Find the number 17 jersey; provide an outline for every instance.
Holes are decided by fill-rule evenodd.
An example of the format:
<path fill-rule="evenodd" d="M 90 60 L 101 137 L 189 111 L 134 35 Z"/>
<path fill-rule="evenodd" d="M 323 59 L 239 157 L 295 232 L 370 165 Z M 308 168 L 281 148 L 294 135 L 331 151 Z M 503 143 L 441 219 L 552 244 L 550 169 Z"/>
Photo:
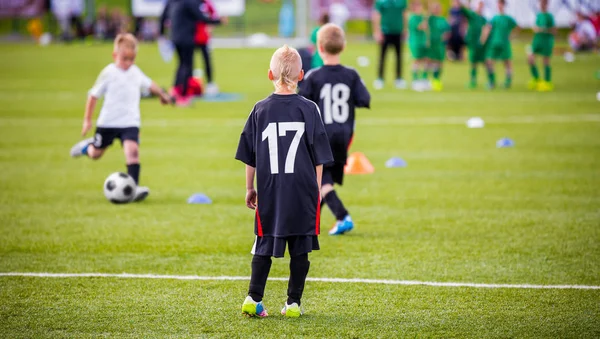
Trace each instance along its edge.
<path fill-rule="evenodd" d="M 347 156 L 347 151 L 354 132 L 355 120 L 355 108 L 360 107 L 370 108 L 370 95 L 356 70 L 340 65 L 326 65 L 309 71 L 301 85 L 299 94 L 317 103 L 321 111 L 321 116 L 330 142 L 335 162 L 345 164 Z"/>
<path fill-rule="evenodd" d="M 327 136 L 316 104 L 296 94 L 290 95 L 273 94 L 255 105 L 248 119 L 241 135 L 236 155 L 237 159 L 256 169 L 258 201 L 255 222 L 255 234 L 260 237 L 266 236 L 281 237 L 319 235 L 320 196 L 315 167 L 329 163 L 333 161 Z"/>

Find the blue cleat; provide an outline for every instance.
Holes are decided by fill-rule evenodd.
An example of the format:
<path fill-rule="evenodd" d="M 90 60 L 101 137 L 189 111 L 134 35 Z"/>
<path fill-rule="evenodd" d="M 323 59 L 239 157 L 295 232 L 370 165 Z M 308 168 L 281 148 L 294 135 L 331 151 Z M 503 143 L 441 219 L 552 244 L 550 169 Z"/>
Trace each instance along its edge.
<path fill-rule="evenodd" d="M 339 221 L 337 221 L 333 228 L 329 231 L 329 235 L 340 235 L 350 231 L 354 228 L 354 225 L 352 219 L 348 214 L 343 220 Z"/>
<path fill-rule="evenodd" d="M 247 296 L 242 306 L 242 312 L 245 316 L 250 317 L 258 317 L 263 318 L 268 316 L 267 312 L 262 302 L 257 302 L 252 299 L 252 297 L 248 296 Z"/>

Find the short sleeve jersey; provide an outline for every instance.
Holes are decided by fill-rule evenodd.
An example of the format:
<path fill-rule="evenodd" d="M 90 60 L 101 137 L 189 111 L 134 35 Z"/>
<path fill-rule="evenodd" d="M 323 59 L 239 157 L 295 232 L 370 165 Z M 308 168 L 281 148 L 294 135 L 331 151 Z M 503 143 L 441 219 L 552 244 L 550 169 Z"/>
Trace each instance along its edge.
<path fill-rule="evenodd" d="M 335 162 L 346 163 L 347 149 L 353 134 L 355 123 L 355 108 L 360 107 L 370 108 L 370 95 L 356 70 L 340 65 L 326 65 L 308 72 L 298 94 L 318 104 L 334 156 Z"/>
<path fill-rule="evenodd" d="M 409 44 L 415 46 L 423 45 L 427 45 L 427 35 L 426 31 L 419 28 L 424 19 L 423 15 L 417 14 L 412 14 L 409 20 Z"/>
<path fill-rule="evenodd" d="M 443 43 L 443 36 L 446 32 L 450 31 L 450 26 L 444 17 L 439 16 L 435 16 L 431 15 L 428 20 L 428 24 L 430 33 L 430 41 L 431 45 L 438 45 Z"/>
<path fill-rule="evenodd" d="M 384 34 L 401 34 L 404 30 L 404 15 L 407 5 L 407 0 L 376 0 L 373 7 L 381 14 L 381 29 Z"/>
<path fill-rule="evenodd" d="M 95 84 L 89 91 L 89 95 L 98 98 L 104 97 L 104 100 L 97 123 L 97 127 L 113 128 L 140 127 L 140 98 L 142 90 L 146 90 L 152 85 L 152 80 L 145 75 L 136 65 L 133 65 L 126 70 L 121 69 L 114 64 L 110 64 L 104 68 L 98 77 Z"/>
<path fill-rule="evenodd" d="M 315 50 L 312 56 L 311 64 L 311 68 L 315 68 L 320 67 L 323 65 L 323 61 L 321 57 L 318 52 L 317 41 L 317 34 L 320 28 L 320 26 L 314 28 L 311 34 L 311 41 L 314 46 L 315 46 Z"/>
<path fill-rule="evenodd" d="M 516 21 L 511 17 L 505 14 L 501 14 L 493 17 L 491 24 L 492 28 L 489 39 L 489 44 L 492 46 L 505 46 L 510 45 L 510 35 L 512 31 L 517 25 Z"/>
<path fill-rule="evenodd" d="M 469 45 L 474 46 L 480 45 L 481 34 L 484 26 L 486 25 L 487 21 L 483 16 L 469 9 L 463 8 L 462 10 L 468 22 L 468 28 L 466 33 L 465 40 Z"/>
<path fill-rule="evenodd" d="M 535 34 L 535 37 L 546 39 L 552 39 L 555 37 L 550 30 L 555 27 L 555 23 L 553 15 L 547 12 L 545 13 L 537 13 L 535 25 L 545 31 L 539 32 Z"/>
<path fill-rule="evenodd" d="M 283 95 L 273 94 L 255 105 L 249 116 L 241 135 L 236 155 L 237 159 L 256 169 L 258 199 L 255 222 L 255 234 L 260 237 L 265 236 L 279 237 L 317 235 L 320 231 L 320 193 L 318 187 L 315 166 L 331 163 L 333 160 L 325 129 L 321 120 L 319 110 L 315 103 L 297 95 Z"/>

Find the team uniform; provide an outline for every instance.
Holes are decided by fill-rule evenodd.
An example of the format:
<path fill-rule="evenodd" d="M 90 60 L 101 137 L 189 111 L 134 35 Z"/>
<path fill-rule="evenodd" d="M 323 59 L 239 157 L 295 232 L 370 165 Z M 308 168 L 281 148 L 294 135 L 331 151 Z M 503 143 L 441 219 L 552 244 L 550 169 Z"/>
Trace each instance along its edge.
<path fill-rule="evenodd" d="M 256 104 L 249 117 L 242 133 L 236 155 L 237 159 L 256 169 L 258 199 L 255 222 L 255 233 L 257 237 L 253 253 L 266 256 L 283 257 L 287 241 L 292 256 L 318 249 L 317 235 L 320 231 L 320 197 L 315 170 L 316 166 L 330 163 L 333 159 L 326 132 L 316 104 L 298 95 L 283 95 L 274 94 Z"/>
<path fill-rule="evenodd" d="M 290 277 L 288 285 L 288 300 L 281 313 L 289 317 L 297 317 L 301 315 L 300 302 L 310 265 L 307 253 L 319 249 L 318 236 L 320 232 L 320 193 L 317 181 L 316 166 L 329 163 L 333 160 L 326 133 L 316 104 L 296 94 L 288 95 L 273 94 L 255 105 L 248 119 L 241 135 L 235 158 L 256 169 L 257 194 L 257 204 L 255 218 L 255 231 L 256 239 L 253 247 L 252 272 L 248 294 L 242 306 L 242 313 L 249 316 L 267 317 L 268 313 L 261 302 L 272 262 L 270 257 L 283 257 L 287 244 L 290 256 Z"/>
<path fill-rule="evenodd" d="M 99 149 L 105 149 L 113 143 L 114 139 L 118 139 L 122 142 L 126 140 L 132 140 L 139 144 L 140 112 L 140 93 L 143 91 L 148 91 L 153 81 L 143 73 L 137 65 L 133 65 L 126 70 L 122 70 L 114 64 L 110 64 L 102 70 L 95 84 L 90 90 L 88 94 L 93 97 L 98 98 L 104 97 L 104 101 L 96 125 L 97 127 L 92 144 Z"/>
<path fill-rule="evenodd" d="M 383 36 L 383 41 L 381 45 L 378 73 L 378 79 L 381 83 L 381 88 L 383 83 L 384 73 L 385 57 L 388 47 L 393 46 L 396 57 L 396 67 L 395 71 L 396 81 L 396 87 L 403 88 L 405 84 L 402 79 L 402 35 L 404 31 L 404 15 L 407 5 L 407 0 L 376 0 L 374 4 L 374 10 L 380 13 L 381 17 L 380 23 Z"/>
<path fill-rule="evenodd" d="M 485 63 L 485 50 L 486 52 L 485 44 L 481 44 L 481 35 L 484 27 L 487 23 L 487 20 L 481 15 L 469 9 L 462 7 L 462 13 L 467 18 L 468 26 L 465 39 L 469 53 L 469 60 L 471 64 L 471 80 L 470 85 L 472 88 L 476 87 L 477 69 L 477 63 Z"/>
<path fill-rule="evenodd" d="M 432 68 L 433 77 L 432 88 L 437 91 L 442 90 L 442 85 L 440 80 L 443 62 L 446 56 L 446 42 L 444 38 L 446 33 L 450 32 L 450 25 L 444 17 L 433 15 L 428 17 L 429 37 L 429 46 L 427 55 L 431 63 L 433 63 Z"/>
<path fill-rule="evenodd" d="M 511 17 L 505 14 L 500 14 L 493 17 L 490 23 L 492 28 L 486 44 L 486 59 L 505 61 L 512 59 L 512 51 L 510 39 L 510 35 L 512 31 L 517 25 L 516 21 Z"/>
<path fill-rule="evenodd" d="M 323 184 L 343 184 L 344 169 L 347 159 L 349 147 L 354 133 L 355 119 L 355 108 L 360 107 L 370 108 L 370 95 L 356 70 L 339 65 L 333 65 L 318 68 L 307 73 L 299 92 L 300 95 L 318 104 L 334 158 L 334 162 L 324 167 L 323 174 Z"/>
<path fill-rule="evenodd" d="M 532 54 L 546 58 L 550 58 L 552 55 L 554 46 L 555 38 L 552 31 L 555 27 L 555 23 L 553 15 L 547 12 L 537 13 L 535 25 L 542 31 L 534 33 L 532 45 Z M 537 89 L 541 91 L 547 91 L 552 90 L 551 77 L 551 68 L 549 63 L 545 65 L 544 81 L 540 82 L 538 70 L 533 59 L 533 62 L 530 66 L 530 70 L 533 78 L 530 84 L 530 89 Z"/>
<path fill-rule="evenodd" d="M 424 19 L 424 16 L 420 14 L 412 14 L 409 20 L 408 26 L 409 32 L 409 48 L 411 52 L 412 57 L 417 60 L 423 59 L 427 57 L 428 49 L 428 45 L 427 32 L 419 28 Z"/>
<path fill-rule="evenodd" d="M 320 28 L 320 26 L 314 28 L 311 34 L 311 41 L 314 46 L 315 46 L 315 50 L 312 55 L 311 64 L 311 68 L 317 68 L 323 66 L 323 61 L 319 53 L 318 54 L 317 38 L 317 34 Z"/>

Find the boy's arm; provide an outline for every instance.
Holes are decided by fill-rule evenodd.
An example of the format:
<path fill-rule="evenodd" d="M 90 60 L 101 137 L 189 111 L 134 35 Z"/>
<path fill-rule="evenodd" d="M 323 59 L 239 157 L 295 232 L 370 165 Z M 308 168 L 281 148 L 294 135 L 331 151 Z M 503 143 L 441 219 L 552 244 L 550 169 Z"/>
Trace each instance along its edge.
<path fill-rule="evenodd" d="M 173 101 L 170 95 L 168 94 L 154 82 L 152 82 L 149 88 L 150 92 L 155 95 L 159 96 L 161 104 L 165 105 L 166 104 L 172 103 Z"/>
<path fill-rule="evenodd" d="M 256 170 L 253 166 L 246 165 L 246 192 L 247 190 L 246 197 L 246 204 L 248 208 L 252 209 L 256 209 L 257 203 L 257 193 L 254 187 L 254 179 Z"/>
<path fill-rule="evenodd" d="M 491 24 L 488 24 L 483 28 L 480 39 L 480 43 L 484 46 L 490 34 L 492 28 Z"/>
<path fill-rule="evenodd" d="M 383 40 L 383 36 L 381 30 L 381 16 L 380 12 L 376 9 L 374 10 L 373 10 L 371 19 L 372 21 L 373 38 L 378 42 L 382 42 Z"/>
<path fill-rule="evenodd" d="M 226 19 L 214 18 L 207 17 L 200 9 L 200 7 L 197 2 L 197 0 L 186 0 L 185 4 L 187 5 L 187 8 L 189 12 L 190 13 L 195 17 L 197 21 L 203 22 L 207 24 L 217 24 L 226 23 Z"/>
<path fill-rule="evenodd" d="M 316 172 L 317 182 L 318 183 L 319 193 L 321 190 L 322 177 L 323 169 L 323 165 L 317 165 L 315 168 Z"/>
<path fill-rule="evenodd" d="M 97 98 L 91 95 L 89 95 L 87 100 L 85 109 L 83 125 L 82 130 L 82 136 L 84 136 L 88 133 L 92 126 L 92 118 L 97 102 Z"/>
<path fill-rule="evenodd" d="M 165 28 L 167 19 L 169 14 L 170 6 L 171 1 L 169 0 L 166 3 L 160 18 L 159 20 L 159 24 L 160 28 L 159 27 L 160 36 L 164 36 L 165 34 Z"/>
<path fill-rule="evenodd" d="M 370 108 L 371 96 L 359 75 L 357 73 L 357 78 L 354 87 L 353 92 L 354 102 L 356 107 Z"/>

